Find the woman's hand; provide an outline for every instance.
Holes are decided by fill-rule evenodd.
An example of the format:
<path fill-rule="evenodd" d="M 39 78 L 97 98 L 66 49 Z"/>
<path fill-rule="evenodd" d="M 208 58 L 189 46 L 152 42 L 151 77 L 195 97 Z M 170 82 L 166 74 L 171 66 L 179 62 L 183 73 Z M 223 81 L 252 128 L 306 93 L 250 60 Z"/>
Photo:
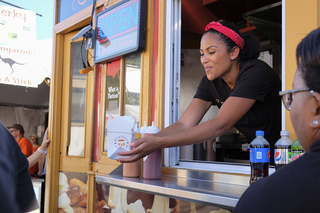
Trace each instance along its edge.
<path fill-rule="evenodd" d="M 48 138 L 48 128 L 47 128 L 44 135 L 43 140 L 43 141 L 40 147 L 42 149 L 40 150 L 46 151 L 51 140 L 49 139 Z"/>
<path fill-rule="evenodd" d="M 129 145 L 132 147 L 132 150 L 126 152 L 122 152 L 117 155 L 124 156 L 128 156 L 133 155 L 132 157 L 128 158 L 120 158 L 116 161 L 123 163 L 133 162 L 138 160 L 143 157 L 155 151 L 160 148 L 161 141 L 161 137 L 151 136 L 146 136 L 133 142 Z"/>

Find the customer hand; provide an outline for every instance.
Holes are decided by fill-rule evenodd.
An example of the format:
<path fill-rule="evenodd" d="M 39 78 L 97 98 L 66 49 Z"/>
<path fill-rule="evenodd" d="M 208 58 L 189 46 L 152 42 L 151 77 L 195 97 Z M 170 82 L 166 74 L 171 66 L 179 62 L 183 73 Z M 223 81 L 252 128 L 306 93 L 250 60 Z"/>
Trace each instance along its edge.
<path fill-rule="evenodd" d="M 48 138 L 48 128 L 47 128 L 44 135 L 43 140 L 43 141 L 40 148 L 42 149 L 40 150 L 46 151 L 51 140 L 49 139 Z"/>
<path fill-rule="evenodd" d="M 121 152 L 117 155 L 124 156 L 129 156 L 133 155 L 132 157 L 128 158 L 120 158 L 116 161 L 118 161 L 122 163 L 134 162 L 145 156 L 155 151 L 160 148 L 161 141 L 161 137 L 151 136 L 146 136 L 133 142 L 129 145 L 132 147 L 132 150 L 125 152 Z"/>

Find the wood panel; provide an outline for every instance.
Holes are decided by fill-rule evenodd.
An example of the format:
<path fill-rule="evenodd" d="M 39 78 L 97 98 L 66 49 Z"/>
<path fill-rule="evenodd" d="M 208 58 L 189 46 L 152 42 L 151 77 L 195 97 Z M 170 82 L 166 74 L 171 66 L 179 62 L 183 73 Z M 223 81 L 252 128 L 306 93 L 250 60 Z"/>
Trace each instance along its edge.
<path fill-rule="evenodd" d="M 145 49 L 141 56 L 141 84 L 140 107 L 140 126 L 143 126 L 145 121 L 147 122 L 147 125 L 151 125 L 151 115 L 152 109 L 151 111 L 152 99 L 152 81 L 153 59 L 153 39 L 147 39 Z M 146 38 L 153 38 L 154 33 L 154 1 L 149 0 L 147 8 L 147 21 Z"/>
<path fill-rule="evenodd" d="M 49 110 L 49 120 L 48 124 L 49 132 L 48 138 L 52 139 L 47 152 L 47 165 L 46 169 L 45 192 L 45 204 L 44 211 L 50 213 L 57 212 L 58 202 L 59 169 L 60 163 L 59 161 L 60 157 L 61 126 L 61 117 L 62 77 L 62 73 L 58 70 L 62 70 L 63 62 L 63 52 L 60 54 L 63 48 L 63 35 L 54 35 L 53 38 L 54 42 L 54 46 L 53 50 L 55 53 L 53 57 L 54 61 L 52 71 L 53 69 L 51 80 Z"/>
<path fill-rule="evenodd" d="M 157 73 L 156 79 L 155 96 L 155 107 L 156 105 L 155 112 L 155 116 L 157 123 L 156 125 L 161 129 L 163 129 L 164 125 L 164 89 L 165 89 L 163 85 L 165 85 L 165 47 L 166 37 L 165 39 L 166 32 L 165 28 L 167 27 L 165 26 L 166 20 L 166 1 L 162 1 L 160 0 L 159 3 L 159 15 L 158 22 L 159 20 L 158 29 L 158 63 L 156 64 L 158 72 Z"/>

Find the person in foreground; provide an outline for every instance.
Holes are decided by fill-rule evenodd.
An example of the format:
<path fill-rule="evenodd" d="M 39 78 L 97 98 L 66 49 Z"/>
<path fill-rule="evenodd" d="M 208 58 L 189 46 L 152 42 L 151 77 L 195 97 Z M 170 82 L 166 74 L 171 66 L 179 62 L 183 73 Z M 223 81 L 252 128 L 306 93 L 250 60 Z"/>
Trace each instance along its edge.
<path fill-rule="evenodd" d="M 290 116 L 297 138 L 302 146 L 306 153 L 301 157 L 277 171 L 273 174 L 256 182 L 248 188 L 240 199 L 233 213 L 268 212 L 276 213 L 291 212 L 289 213 L 312 212 L 319 212 L 320 196 L 319 197 L 320 187 L 320 90 L 320 27 L 307 35 L 298 45 L 296 51 L 296 58 L 298 67 L 296 71 L 293 83 L 293 90 L 285 91 L 279 93 L 282 97 L 286 109 L 290 111 Z"/>
<path fill-rule="evenodd" d="M 39 212 L 39 208 L 37 200 L 35 196 L 30 174 L 28 170 L 28 166 L 29 164 L 26 157 L 22 152 L 18 144 L 14 138 L 4 126 L 0 123 L 0 180 L 0 204 L 1 208 L 0 212 L 8 212 L 12 213 L 25 212 Z"/>
<path fill-rule="evenodd" d="M 120 158 L 119 162 L 128 162 L 135 161 L 159 149 L 170 147 L 194 144 L 211 140 L 225 133 L 233 126 L 247 137 L 248 141 L 255 139 L 255 130 L 264 130 L 266 138 L 273 149 L 273 144 L 279 139 L 281 111 L 281 99 L 278 94 L 281 87 L 281 82 L 277 73 L 269 66 L 264 62 L 258 59 L 260 52 L 258 43 L 255 37 L 248 34 L 241 34 L 233 23 L 226 21 L 212 22 L 207 25 L 200 44 L 200 59 L 205 71 L 205 75 L 202 79 L 199 85 L 196 93 L 192 101 L 178 121 L 154 135 L 143 137 L 130 145 L 137 148 L 118 154 L 123 156 L 134 155 L 129 158 Z M 209 121 L 199 123 L 212 104 L 220 108 L 217 116 Z"/>

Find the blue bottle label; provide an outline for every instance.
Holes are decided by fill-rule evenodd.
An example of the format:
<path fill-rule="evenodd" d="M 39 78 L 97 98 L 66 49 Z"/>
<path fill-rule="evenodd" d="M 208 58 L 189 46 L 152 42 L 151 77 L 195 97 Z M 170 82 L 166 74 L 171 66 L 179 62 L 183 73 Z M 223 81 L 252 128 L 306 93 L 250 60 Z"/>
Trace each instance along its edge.
<path fill-rule="evenodd" d="M 270 163 L 270 148 L 250 148 L 250 162 L 255 163 Z"/>

